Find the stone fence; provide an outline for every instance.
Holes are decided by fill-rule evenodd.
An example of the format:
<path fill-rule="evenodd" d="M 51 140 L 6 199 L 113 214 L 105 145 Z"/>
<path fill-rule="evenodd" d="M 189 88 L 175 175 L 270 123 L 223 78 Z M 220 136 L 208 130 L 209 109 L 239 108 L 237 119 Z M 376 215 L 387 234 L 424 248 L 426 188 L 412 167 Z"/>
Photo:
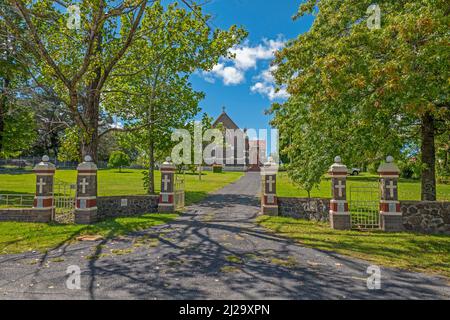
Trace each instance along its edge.
<path fill-rule="evenodd" d="M 400 201 L 400 206 L 402 213 L 402 224 L 404 230 L 423 233 L 427 233 L 450 234 L 450 202 L 405 201 Z M 330 199 L 324 198 L 292 198 L 278 197 L 279 216 L 315 221 L 324 222 L 329 222 Z"/>
<path fill-rule="evenodd" d="M 66 199 L 66 201 L 73 201 L 74 207 L 74 220 L 76 224 L 91 224 L 109 218 L 133 216 L 149 213 L 168 212 L 174 212 L 178 207 L 176 195 L 181 194 L 184 200 L 184 189 L 176 191 L 175 178 L 176 168 L 169 157 L 161 167 L 161 195 L 98 197 L 97 167 L 90 156 L 86 156 L 83 162 L 77 165 L 76 195 L 74 199 Z M 48 156 L 44 156 L 41 162 L 35 165 L 33 170 L 36 174 L 35 193 L 32 208 L 0 208 L 0 221 L 33 222 L 40 222 L 47 223 L 55 220 L 56 205 L 54 191 L 54 177 L 56 169 L 55 165 L 50 162 Z"/>
<path fill-rule="evenodd" d="M 331 166 L 328 174 L 331 178 L 331 198 L 290 198 L 278 197 L 276 192 L 277 164 L 272 161 L 267 162 L 262 169 L 261 176 L 262 187 L 261 200 L 261 213 L 265 215 L 282 216 L 330 223 L 331 228 L 339 230 L 349 230 L 353 228 L 364 229 L 378 228 L 384 231 L 390 232 L 411 231 L 425 233 L 431 233 L 450 234 L 450 202 L 408 201 L 399 201 L 398 196 L 399 183 L 398 183 L 400 170 L 394 162 L 394 158 L 390 156 L 378 168 L 380 197 L 375 203 L 376 209 L 365 212 L 357 212 L 362 208 L 352 209 L 352 204 L 347 202 L 347 180 L 348 170 L 339 156 L 335 158 L 335 163 Z"/>
<path fill-rule="evenodd" d="M 146 196 L 124 196 L 102 197 L 97 197 L 97 215 L 100 220 L 109 218 L 122 217 L 126 217 L 140 215 L 148 213 L 157 213 L 158 209 L 159 195 L 150 195 Z"/>
<path fill-rule="evenodd" d="M 34 208 L 0 208 L 0 221 L 26 222 L 47 223 L 52 221 L 52 212 L 47 210 L 37 210 Z"/>

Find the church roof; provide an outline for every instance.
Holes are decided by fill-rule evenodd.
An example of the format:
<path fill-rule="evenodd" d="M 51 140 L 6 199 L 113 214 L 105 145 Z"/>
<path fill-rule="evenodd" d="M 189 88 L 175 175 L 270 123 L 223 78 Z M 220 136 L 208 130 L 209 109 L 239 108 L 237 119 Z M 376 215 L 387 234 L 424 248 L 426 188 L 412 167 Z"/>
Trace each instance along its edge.
<path fill-rule="evenodd" d="M 213 124 L 213 127 L 216 127 L 217 124 L 222 123 L 226 130 L 227 129 L 232 129 L 236 130 L 240 128 L 236 125 L 236 124 L 229 116 L 224 110 L 222 113 Z"/>

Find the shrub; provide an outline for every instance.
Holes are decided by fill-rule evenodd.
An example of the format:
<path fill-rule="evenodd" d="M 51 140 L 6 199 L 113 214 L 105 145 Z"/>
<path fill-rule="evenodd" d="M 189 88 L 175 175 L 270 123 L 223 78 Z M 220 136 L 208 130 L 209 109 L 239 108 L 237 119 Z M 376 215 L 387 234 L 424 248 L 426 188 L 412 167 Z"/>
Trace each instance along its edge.
<path fill-rule="evenodd" d="M 130 159 L 128 155 L 121 151 L 114 151 L 110 156 L 108 164 L 108 167 L 113 168 L 119 168 L 119 172 L 121 172 L 122 167 L 131 165 L 130 164 Z"/>
<path fill-rule="evenodd" d="M 213 168 L 213 173 L 223 173 L 223 166 L 219 165 L 214 165 Z"/>

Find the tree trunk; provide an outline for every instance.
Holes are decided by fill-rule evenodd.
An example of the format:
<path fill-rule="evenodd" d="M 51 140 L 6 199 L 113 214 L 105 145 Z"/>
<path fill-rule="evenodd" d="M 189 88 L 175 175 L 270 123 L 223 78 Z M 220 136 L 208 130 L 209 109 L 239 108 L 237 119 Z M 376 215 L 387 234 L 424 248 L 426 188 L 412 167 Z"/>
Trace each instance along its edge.
<path fill-rule="evenodd" d="M 88 102 L 86 106 L 85 113 L 84 117 L 88 127 L 89 132 L 85 132 L 81 138 L 81 145 L 82 161 L 87 155 L 91 156 L 94 162 L 97 163 L 98 157 L 98 126 L 99 108 L 99 104 L 98 99 L 94 99 Z"/>
<path fill-rule="evenodd" d="M 155 151 L 154 144 L 154 110 L 153 101 L 151 101 L 148 110 L 148 131 L 149 147 L 148 152 L 149 150 L 149 156 L 148 189 L 148 194 L 152 195 L 156 194 L 155 185 L 155 160 L 154 155 Z"/>
<path fill-rule="evenodd" d="M 436 201 L 436 165 L 435 142 L 435 120 L 433 116 L 429 111 L 422 117 L 421 134 L 421 148 L 422 166 L 423 164 L 422 173 L 422 196 L 421 194 L 422 201 Z"/>
<path fill-rule="evenodd" d="M 155 169 L 154 148 L 154 144 L 153 137 L 151 137 L 149 143 L 149 171 L 148 194 L 152 195 L 155 194 L 155 177 L 154 173 Z"/>
<path fill-rule="evenodd" d="M 2 151 L 3 147 L 3 139 L 5 127 L 5 119 L 7 112 L 7 91 L 9 87 L 10 82 L 8 78 L 4 78 L 3 81 L 2 91 L 0 99 L 0 152 Z"/>
<path fill-rule="evenodd" d="M 95 71 L 96 76 L 89 85 L 86 104 L 84 107 L 84 121 L 86 122 L 88 130 L 82 138 L 81 141 L 82 161 L 86 155 L 92 156 L 93 162 L 98 163 L 98 150 L 99 136 L 98 129 L 100 101 L 100 91 L 97 89 L 101 78 L 102 70 L 100 65 Z M 97 37 L 97 43 L 96 52 L 99 57 L 102 51 L 102 36 L 100 32 Z"/>

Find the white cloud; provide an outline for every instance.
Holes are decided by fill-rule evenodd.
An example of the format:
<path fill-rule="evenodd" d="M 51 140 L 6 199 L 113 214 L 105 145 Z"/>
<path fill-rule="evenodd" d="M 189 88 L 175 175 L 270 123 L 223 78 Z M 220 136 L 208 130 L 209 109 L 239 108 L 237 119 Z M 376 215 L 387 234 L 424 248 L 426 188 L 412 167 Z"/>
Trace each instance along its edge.
<path fill-rule="evenodd" d="M 251 87 L 251 91 L 255 93 L 258 93 L 264 96 L 266 96 L 272 101 L 278 99 L 285 99 L 289 97 L 289 95 L 286 90 L 285 88 L 282 88 L 277 91 L 274 85 L 269 83 L 259 82 L 256 83 L 256 84 Z"/>
<path fill-rule="evenodd" d="M 285 88 L 279 88 L 277 91 L 275 84 L 275 80 L 272 73 L 277 70 L 277 66 L 271 66 L 255 78 L 255 80 L 260 80 L 254 84 L 250 89 L 252 93 L 258 93 L 264 96 L 266 96 L 272 101 L 278 99 L 285 99 L 289 98 L 289 94 Z"/>
<path fill-rule="evenodd" d="M 215 66 L 214 66 L 211 72 L 213 74 L 218 77 L 222 78 L 225 85 L 234 85 L 242 83 L 245 79 L 244 72 L 234 67 L 228 66 L 226 66 L 222 63 L 219 64 Z"/>
<path fill-rule="evenodd" d="M 245 80 L 245 72 L 252 68 L 256 68 L 259 60 L 268 60 L 273 59 L 276 51 L 282 49 L 285 43 L 285 42 L 281 36 L 274 40 L 268 39 L 263 39 L 262 43 L 253 47 L 246 44 L 234 47 L 229 52 L 236 56 L 232 59 L 221 59 L 220 63 L 213 68 L 210 72 L 203 72 L 204 79 L 208 82 L 213 83 L 215 78 L 221 79 L 225 85 L 235 85 L 243 83 Z"/>
<path fill-rule="evenodd" d="M 237 67 L 242 70 L 247 70 L 251 68 L 255 68 L 258 60 L 268 60 L 273 58 L 275 52 L 281 49 L 284 45 L 284 41 L 280 38 L 276 40 L 270 40 L 264 39 L 262 44 L 255 47 L 244 46 L 236 47 L 230 50 L 231 53 L 235 55 L 234 62 Z"/>

